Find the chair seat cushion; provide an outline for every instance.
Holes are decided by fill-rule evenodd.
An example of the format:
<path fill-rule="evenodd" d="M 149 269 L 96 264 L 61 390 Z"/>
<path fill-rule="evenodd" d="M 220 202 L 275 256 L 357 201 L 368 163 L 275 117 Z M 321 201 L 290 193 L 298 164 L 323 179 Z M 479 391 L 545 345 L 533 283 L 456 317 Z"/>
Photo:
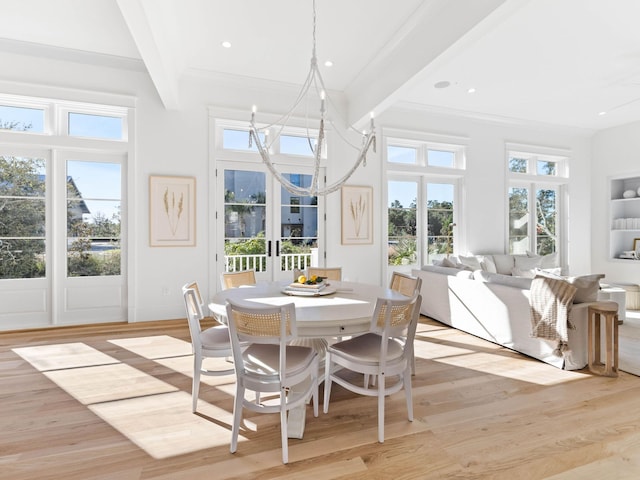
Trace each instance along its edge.
<path fill-rule="evenodd" d="M 373 365 L 378 364 L 380 359 L 381 336 L 374 333 L 368 333 L 343 341 L 339 342 L 330 346 L 329 351 L 345 358 L 354 360 L 360 363 L 369 363 Z M 401 358 L 403 354 L 403 346 L 401 342 L 395 339 L 388 339 L 387 356 L 387 362 Z"/>
<path fill-rule="evenodd" d="M 279 368 L 279 345 L 269 344 L 251 344 L 243 353 L 245 368 L 248 372 L 263 375 L 277 375 Z M 286 376 L 292 376 L 304 371 L 316 355 L 316 351 L 309 347 L 299 346 L 286 346 Z"/>
<path fill-rule="evenodd" d="M 207 329 L 201 332 L 201 336 L 200 336 L 203 348 L 209 350 L 219 349 L 222 350 L 229 350 L 231 346 L 228 327 L 223 325 L 219 325 Z"/>

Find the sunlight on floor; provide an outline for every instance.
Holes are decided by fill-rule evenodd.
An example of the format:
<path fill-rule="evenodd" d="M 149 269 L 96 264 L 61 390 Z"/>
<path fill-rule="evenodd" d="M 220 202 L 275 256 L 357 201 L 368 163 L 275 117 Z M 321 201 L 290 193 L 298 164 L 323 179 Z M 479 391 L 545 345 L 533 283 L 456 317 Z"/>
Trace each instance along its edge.
<path fill-rule="evenodd" d="M 144 358 L 151 359 L 168 358 L 166 357 L 191 355 L 193 353 L 191 343 L 177 338 L 165 335 L 159 335 L 155 336 L 138 337 L 110 340 L 108 342 L 128 350 Z"/>
<path fill-rule="evenodd" d="M 553 385 L 584 378 L 586 374 L 574 371 L 563 370 L 509 351 L 503 347 L 470 335 L 465 337 L 456 336 L 456 342 L 446 339 L 457 332 L 448 327 L 443 327 L 426 324 L 421 324 L 416 336 L 415 353 L 417 358 L 422 358 L 439 363 L 457 367 L 471 369 L 478 372 L 509 378 L 540 385 Z"/>
<path fill-rule="evenodd" d="M 102 366 L 67 369 L 45 372 L 45 375 L 84 405 L 152 395 L 177 391 L 178 389 L 139 370 L 125 364 L 115 364 Z"/>
<path fill-rule="evenodd" d="M 119 363 L 119 361 L 83 343 L 66 343 L 68 344 L 46 345 L 13 349 L 13 352 L 19 355 L 27 361 L 39 371 L 44 371 L 102 365 Z"/>
<path fill-rule="evenodd" d="M 180 391 L 171 393 L 141 397 L 91 405 L 90 409 L 154 458 L 160 459 L 214 447 L 227 446 L 230 440 L 231 413 L 200 401 L 199 411 L 202 415 L 194 415 L 191 411 L 191 397 L 189 393 Z M 202 417 L 216 418 L 215 422 Z"/>
<path fill-rule="evenodd" d="M 199 399 L 198 414 L 191 413 L 191 394 L 112 357 L 88 345 L 79 343 L 72 343 L 12 349 L 49 379 L 154 458 L 160 459 L 213 447 L 228 446 L 233 413 Z M 161 335 L 149 337 L 139 337 L 111 340 L 109 342 L 135 354 L 191 378 L 193 373 L 193 360 L 190 343 L 170 336 Z M 222 377 L 202 377 L 202 382 L 216 387 L 232 398 L 235 390 L 235 377 L 230 375 Z M 212 363 L 207 368 L 229 368 L 226 359 L 206 359 Z M 244 420 L 243 431 L 256 431 L 256 425 Z M 239 441 L 245 440 L 241 435 Z"/>

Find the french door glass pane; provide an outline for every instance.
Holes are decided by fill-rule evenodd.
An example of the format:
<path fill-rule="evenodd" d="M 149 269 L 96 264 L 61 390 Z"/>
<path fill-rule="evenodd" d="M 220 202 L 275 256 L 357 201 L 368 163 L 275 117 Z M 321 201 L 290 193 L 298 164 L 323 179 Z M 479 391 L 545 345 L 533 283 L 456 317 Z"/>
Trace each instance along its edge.
<path fill-rule="evenodd" d="M 36 278 L 45 277 L 45 237 L 46 229 L 45 174 L 46 168 L 45 159 L 8 156 L 0 156 L 0 279 Z"/>
<path fill-rule="evenodd" d="M 521 188 L 511 187 L 509 190 L 509 252 L 513 254 L 523 254 L 530 248 L 529 233 L 529 188 Z"/>
<path fill-rule="evenodd" d="M 556 251 L 557 241 L 557 237 L 556 233 L 558 213 L 557 200 L 557 194 L 556 190 L 550 189 L 538 189 L 536 192 L 537 217 L 536 232 L 536 252 L 540 255 L 546 255 Z"/>
<path fill-rule="evenodd" d="M 280 214 L 281 232 L 281 242 L 280 251 L 282 271 L 291 271 L 295 269 L 303 270 L 311 265 L 312 249 L 318 248 L 318 209 L 316 196 L 301 196 L 293 195 L 281 186 L 281 210 Z M 309 187 L 312 179 L 312 175 L 296 174 L 283 174 L 283 176 L 293 184 L 300 187 Z"/>
<path fill-rule="evenodd" d="M 427 185 L 427 263 L 430 263 L 434 260 L 439 260 L 454 252 L 455 241 L 453 229 L 455 184 L 429 183 Z"/>
<path fill-rule="evenodd" d="M 417 248 L 417 202 L 418 182 L 388 181 L 388 265 L 412 265 L 418 262 Z"/>
<path fill-rule="evenodd" d="M 121 275 L 121 165 L 117 163 L 78 161 L 67 161 L 67 273 L 69 277 L 90 276 Z"/>
<path fill-rule="evenodd" d="M 225 271 L 238 271 L 252 269 L 261 272 L 265 271 L 267 254 L 265 237 L 266 227 L 266 174 L 262 172 L 237 170 L 224 170 L 225 231 L 224 241 L 225 263 Z"/>

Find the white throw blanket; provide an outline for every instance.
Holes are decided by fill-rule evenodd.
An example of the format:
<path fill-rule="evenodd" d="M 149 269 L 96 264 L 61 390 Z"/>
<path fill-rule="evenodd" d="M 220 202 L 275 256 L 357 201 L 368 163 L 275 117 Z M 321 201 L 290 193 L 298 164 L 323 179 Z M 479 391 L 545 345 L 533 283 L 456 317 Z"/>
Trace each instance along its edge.
<path fill-rule="evenodd" d="M 568 345 L 568 328 L 574 328 L 569 322 L 569 314 L 577 288 L 565 281 L 544 276 L 537 276 L 532 280 L 530 292 L 530 308 L 533 337 L 557 341 L 558 345 L 554 353 L 559 356 L 565 356 L 570 353 Z"/>

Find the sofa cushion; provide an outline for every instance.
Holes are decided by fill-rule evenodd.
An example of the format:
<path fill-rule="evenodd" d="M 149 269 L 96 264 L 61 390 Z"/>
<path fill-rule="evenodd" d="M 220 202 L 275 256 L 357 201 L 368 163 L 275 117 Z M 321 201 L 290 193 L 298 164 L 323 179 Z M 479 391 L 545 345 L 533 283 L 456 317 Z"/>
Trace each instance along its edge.
<path fill-rule="evenodd" d="M 523 256 L 517 255 L 519 256 L 514 256 L 514 260 L 515 268 L 522 270 L 534 270 L 537 268 L 541 267 L 541 263 L 542 257 L 533 257 Z"/>
<path fill-rule="evenodd" d="M 491 273 L 484 271 L 475 271 L 473 277 L 477 280 L 489 283 L 501 284 L 504 285 L 521 289 L 530 289 L 532 279 L 524 277 L 517 277 L 509 275 L 505 275 L 496 273 Z"/>
<path fill-rule="evenodd" d="M 472 278 L 473 272 L 469 270 L 461 270 L 457 268 L 448 267 L 442 266 L 430 265 L 426 265 L 421 268 L 422 270 L 441 274 L 455 276 L 462 278 Z"/>

